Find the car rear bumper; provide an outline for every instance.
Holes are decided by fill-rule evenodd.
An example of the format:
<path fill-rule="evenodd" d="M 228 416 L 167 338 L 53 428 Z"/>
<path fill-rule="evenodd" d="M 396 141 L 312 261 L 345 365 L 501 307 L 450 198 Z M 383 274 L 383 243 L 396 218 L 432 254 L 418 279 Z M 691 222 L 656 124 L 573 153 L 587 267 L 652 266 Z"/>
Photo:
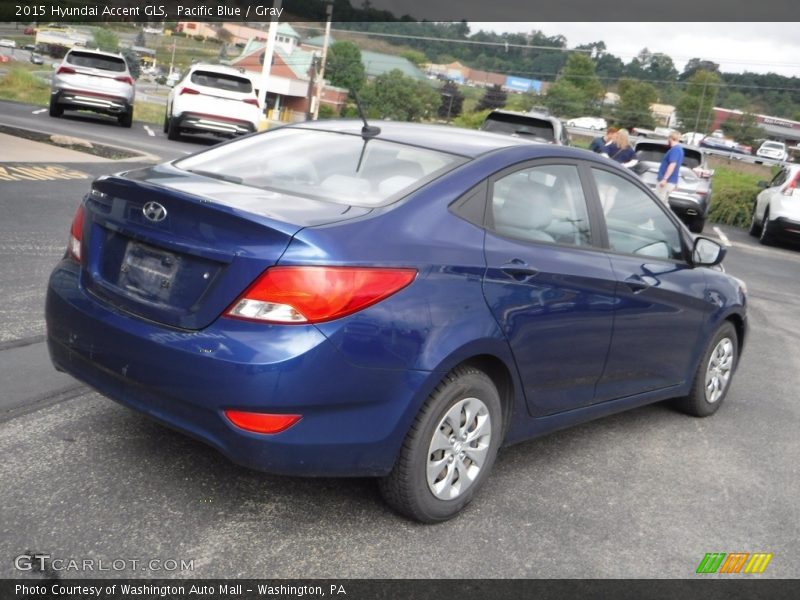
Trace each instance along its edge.
<path fill-rule="evenodd" d="M 181 130 L 191 130 L 201 133 L 209 133 L 217 135 L 222 135 L 234 137 L 251 133 L 256 130 L 255 124 L 249 121 L 236 119 L 214 115 L 187 112 L 182 114 L 178 117 L 178 125 Z"/>
<path fill-rule="evenodd" d="M 688 194 L 676 193 L 672 193 L 669 197 L 669 204 L 671 209 L 678 215 L 691 217 L 702 216 L 706 215 L 708 208 L 708 204 L 705 198 L 702 202 L 699 198 Z"/>
<path fill-rule="evenodd" d="M 77 263 L 64 259 L 51 275 L 46 302 L 48 346 L 53 364 L 112 399 L 213 446 L 235 462 L 251 468 L 280 474 L 326 476 L 380 476 L 389 472 L 430 379 L 430 372 L 364 368 L 354 366 L 312 325 L 271 326 L 221 318 L 202 331 L 186 331 L 165 327 L 133 317 L 98 301 L 80 287 Z M 247 432 L 231 424 L 222 411 L 228 408 L 246 411 L 303 415 L 299 422 L 281 434 L 267 435 Z"/>
<path fill-rule="evenodd" d="M 121 97 L 103 93 L 90 91 L 69 89 L 63 89 L 54 92 L 55 100 L 57 104 L 65 108 L 72 107 L 101 112 L 108 114 L 117 115 L 125 113 L 130 110 L 131 105 L 128 99 Z"/>
<path fill-rule="evenodd" d="M 796 241 L 800 240 L 800 221 L 783 217 L 777 217 L 769 221 L 767 225 L 769 234 L 777 238 L 784 239 L 788 241 Z"/>

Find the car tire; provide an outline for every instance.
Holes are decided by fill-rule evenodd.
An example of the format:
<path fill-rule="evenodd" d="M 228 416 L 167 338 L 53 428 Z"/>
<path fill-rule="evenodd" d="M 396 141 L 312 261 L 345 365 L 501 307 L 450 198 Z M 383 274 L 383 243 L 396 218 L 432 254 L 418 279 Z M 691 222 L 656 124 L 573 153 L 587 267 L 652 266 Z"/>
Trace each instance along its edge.
<path fill-rule="evenodd" d="M 706 218 L 702 216 L 696 216 L 691 219 L 688 225 L 689 228 L 692 233 L 702 233 L 705 225 Z"/>
<path fill-rule="evenodd" d="M 167 136 L 169 140 L 176 141 L 180 140 L 180 136 L 181 137 L 177 119 L 174 117 L 168 118 L 167 129 Z"/>
<path fill-rule="evenodd" d="M 133 110 L 132 106 L 129 110 L 122 114 L 118 117 L 118 121 L 121 126 L 127 128 L 131 128 L 133 120 Z"/>
<path fill-rule="evenodd" d="M 761 226 L 761 229 L 759 239 L 760 243 L 764 245 L 772 245 L 774 242 L 774 237 L 770 231 L 769 226 L 769 207 L 765 211 Z"/>
<path fill-rule="evenodd" d="M 759 237 L 762 231 L 762 227 L 757 223 L 756 216 L 756 210 L 754 206 L 749 232 L 750 236 Z"/>
<path fill-rule="evenodd" d="M 718 328 L 708 344 L 697 368 L 691 389 L 688 396 L 674 400 L 675 407 L 685 413 L 697 417 L 706 417 L 715 413 L 720 407 L 726 396 L 738 362 L 738 338 L 736 330 L 731 322 L 725 321 Z"/>
<path fill-rule="evenodd" d="M 51 117 L 58 118 L 63 116 L 63 108 L 57 102 L 56 96 L 51 96 L 49 104 L 49 114 Z"/>
<path fill-rule="evenodd" d="M 397 460 L 390 474 L 379 482 L 381 493 L 386 502 L 399 513 L 423 523 L 438 523 L 452 518 L 470 502 L 489 474 L 501 442 L 503 417 L 500 399 L 496 386 L 486 374 L 474 367 L 462 366 L 451 371 L 440 383 L 429 397 L 415 419 L 406 437 Z"/>
<path fill-rule="evenodd" d="M 163 127 L 163 131 L 166 135 L 167 134 L 169 129 L 169 112 L 168 109 L 165 113 Z"/>

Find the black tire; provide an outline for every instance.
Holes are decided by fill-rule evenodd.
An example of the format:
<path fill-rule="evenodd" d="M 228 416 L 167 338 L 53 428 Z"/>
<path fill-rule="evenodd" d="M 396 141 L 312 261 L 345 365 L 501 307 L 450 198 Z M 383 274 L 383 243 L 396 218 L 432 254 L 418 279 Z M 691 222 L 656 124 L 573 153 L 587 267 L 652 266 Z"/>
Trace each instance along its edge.
<path fill-rule="evenodd" d="M 180 131 L 177 120 L 174 116 L 168 119 L 167 128 L 167 136 L 169 140 L 176 141 L 180 140 L 181 136 Z"/>
<path fill-rule="evenodd" d="M 719 408 L 725 399 L 738 363 L 738 338 L 735 327 L 729 321 L 725 321 L 719 327 L 710 341 L 703 355 L 697 368 L 691 390 L 686 397 L 675 399 L 674 404 L 676 408 L 687 414 L 697 417 L 706 417 L 715 413 Z M 712 380 L 715 375 L 719 386 L 707 391 L 706 380 L 715 362 L 719 363 L 722 356 L 730 358 L 727 370 L 723 369 L 712 375 Z M 719 374 L 723 371 L 727 373 L 727 379 Z M 718 395 L 715 389 L 720 389 Z"/>
<path fill-rule="evenodd" d="M 168 133 L 169 125 L 169 118 L 168 113 L 169 115 L 168 109 L 165 113 L 163 127 L 163 131 L 165 134 Z"/>
<path fill-rule="evenodd" d="M 749 232 L 750 236 L 759 237 L 762 230 L 762 226 L 757 223 L 756 216 L 756 210 L 754 206 Z"/>
<path fill-rule="evenodd" d="M 763 220 L 762 221 L 760 234 L 759 239 L 760 243 L 764 245 L 772 245 L 774 242 L 774 237 L 770 231 L 769 224 L 769 207 L 765 211 Z"/>
<path fill-rule="evenodd" d="M 696 233 L 702 233 L 705 225 L 706 218 L 703 216 L 694 216 L 689 222 L 688 226 L 691 232 Z"/>
<path fill-rule="evenodd" d="M 127 128 L 131 128 L 133 120 L 133 108 L 131 107 L 128 111 L 118 116 L 118 121 L 121 126 Z"/>
<path fill-rule="evenodd" d="M 403 515 L 424 523 L 438 523 L 452 518 L 470 502 L 489 474 L 501 442 L 503 417 L 500 399 L 497 389 L 489 377 L 481 371 L 472 367 L 462 366 L 451 371 L 440 383 L 429 397 L 412 424 L 393 469 L 388 476 L 380 480 L 379 485 L 383 497 L 390 506 Z M 459 410 L 459 404 L 485 408 L 483 423 L 489 423 L 481 431 L 479 416 L 461 426 L 466 437 L 464 449 L 456 432 L 445 422 L 451 409 L 460 417 L 464 415 Z M 435 496 L 428 479 L 428 460 L 441 461 L 438 483 L 456 494 L 451 500 Z M 478 464 L 470 462 L 469 448 L 474 448 L 478 457 L 482 451 L 478 439 L 482 440 L 486 450 L 474 480 L 459 493 L 462 469 L 464 473 Z M 443 434 L 448 437 L 446 449 L 430 452 L 433 439 Z M 484 433 L 470 441 L 469 435 L 482 432 Z M 446 474 L 456 478 L 448 485 Z M 483 436 L 490 431 L 488 440 Z M 463 481 L 470 481 L 464 475 Z"/>
<path fill-rule="evenodd" d="M 57 102 L 57 96 L 51 96 L 49 106 L 49 114 L 51 117 L 58 118 L 63 115 L 63 108 Z"/>

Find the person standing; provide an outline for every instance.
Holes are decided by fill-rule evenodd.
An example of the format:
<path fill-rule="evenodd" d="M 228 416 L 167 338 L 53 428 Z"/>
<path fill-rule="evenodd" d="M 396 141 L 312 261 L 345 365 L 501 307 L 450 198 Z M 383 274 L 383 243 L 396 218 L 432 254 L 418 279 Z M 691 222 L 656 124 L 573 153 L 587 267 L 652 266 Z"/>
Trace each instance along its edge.
<path fill-rule="evenodd" d="M 618 130 L 616 127 L 608 127 L 605 134 L 597 137 L 593 139 L 589 147 L 590 150 L 596 153 L 600 153 L 604 152 L 604 148 L 613 141 L 615 135 Z"/>
<path fill-rule="evenodd" d="M 603 148 L 602 153 L 617 162 L 628 168 L 630 168 L 637 164 L 636 154 L 631 146 L 628 131 L 625 129 L 621 129 L 616 132 L 613 140 Z"/>
<path fill-rule="evenodd" d="M 669 149 L 663 158 L 660 164 L 658 174 L 658 182 L 656 190 L 657 195 L 664 203 L 668 204 L 669 195 L 677 186 L 679 180 L 680 168 L 683 162 L 684 152 L 679 142 L 681 133 L 674 131 L 669 134 L 668 141 Z"/>

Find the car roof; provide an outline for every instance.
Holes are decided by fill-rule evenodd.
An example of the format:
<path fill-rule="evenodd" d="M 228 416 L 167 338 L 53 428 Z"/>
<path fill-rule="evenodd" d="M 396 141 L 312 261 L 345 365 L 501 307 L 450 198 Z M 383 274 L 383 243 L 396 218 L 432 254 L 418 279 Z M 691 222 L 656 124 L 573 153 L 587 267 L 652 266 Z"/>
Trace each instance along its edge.
<path fill-rule="evenodd" d="M 208 63 L 196 63 L 191 65 L 190 72 L 198 70 L 210 71 L 225 74 L 235 75 L 245 79 L 251 79 L 251 74 L 243 70 L 236 68 L 224 65 Z"/>
<path fill-rule="evenodd" d="M 502 148 L 535 144 L 533 142 L 511 136 L 449 126 L 387 121 L 372 121 L 370 125 L 379 127 L 382 132 L 375 138 L 463 156 L 471 158 Z M 336 119 L 293 124 L 288 126 L 294 128 L 323 130 L 341 133 L 360 135 L 363 124 L 361 120 L 340 120 Z"/>
<path fill-rule="evenodd" d="M 74 47 L 69 50 L 67 54 L 70 54 L 78 52 L 98 55 L 111 57 L 116 58 L 125 58 L 119 53 L 108 52 L 102 50 L 89 48 L 79 47 Z"/>

